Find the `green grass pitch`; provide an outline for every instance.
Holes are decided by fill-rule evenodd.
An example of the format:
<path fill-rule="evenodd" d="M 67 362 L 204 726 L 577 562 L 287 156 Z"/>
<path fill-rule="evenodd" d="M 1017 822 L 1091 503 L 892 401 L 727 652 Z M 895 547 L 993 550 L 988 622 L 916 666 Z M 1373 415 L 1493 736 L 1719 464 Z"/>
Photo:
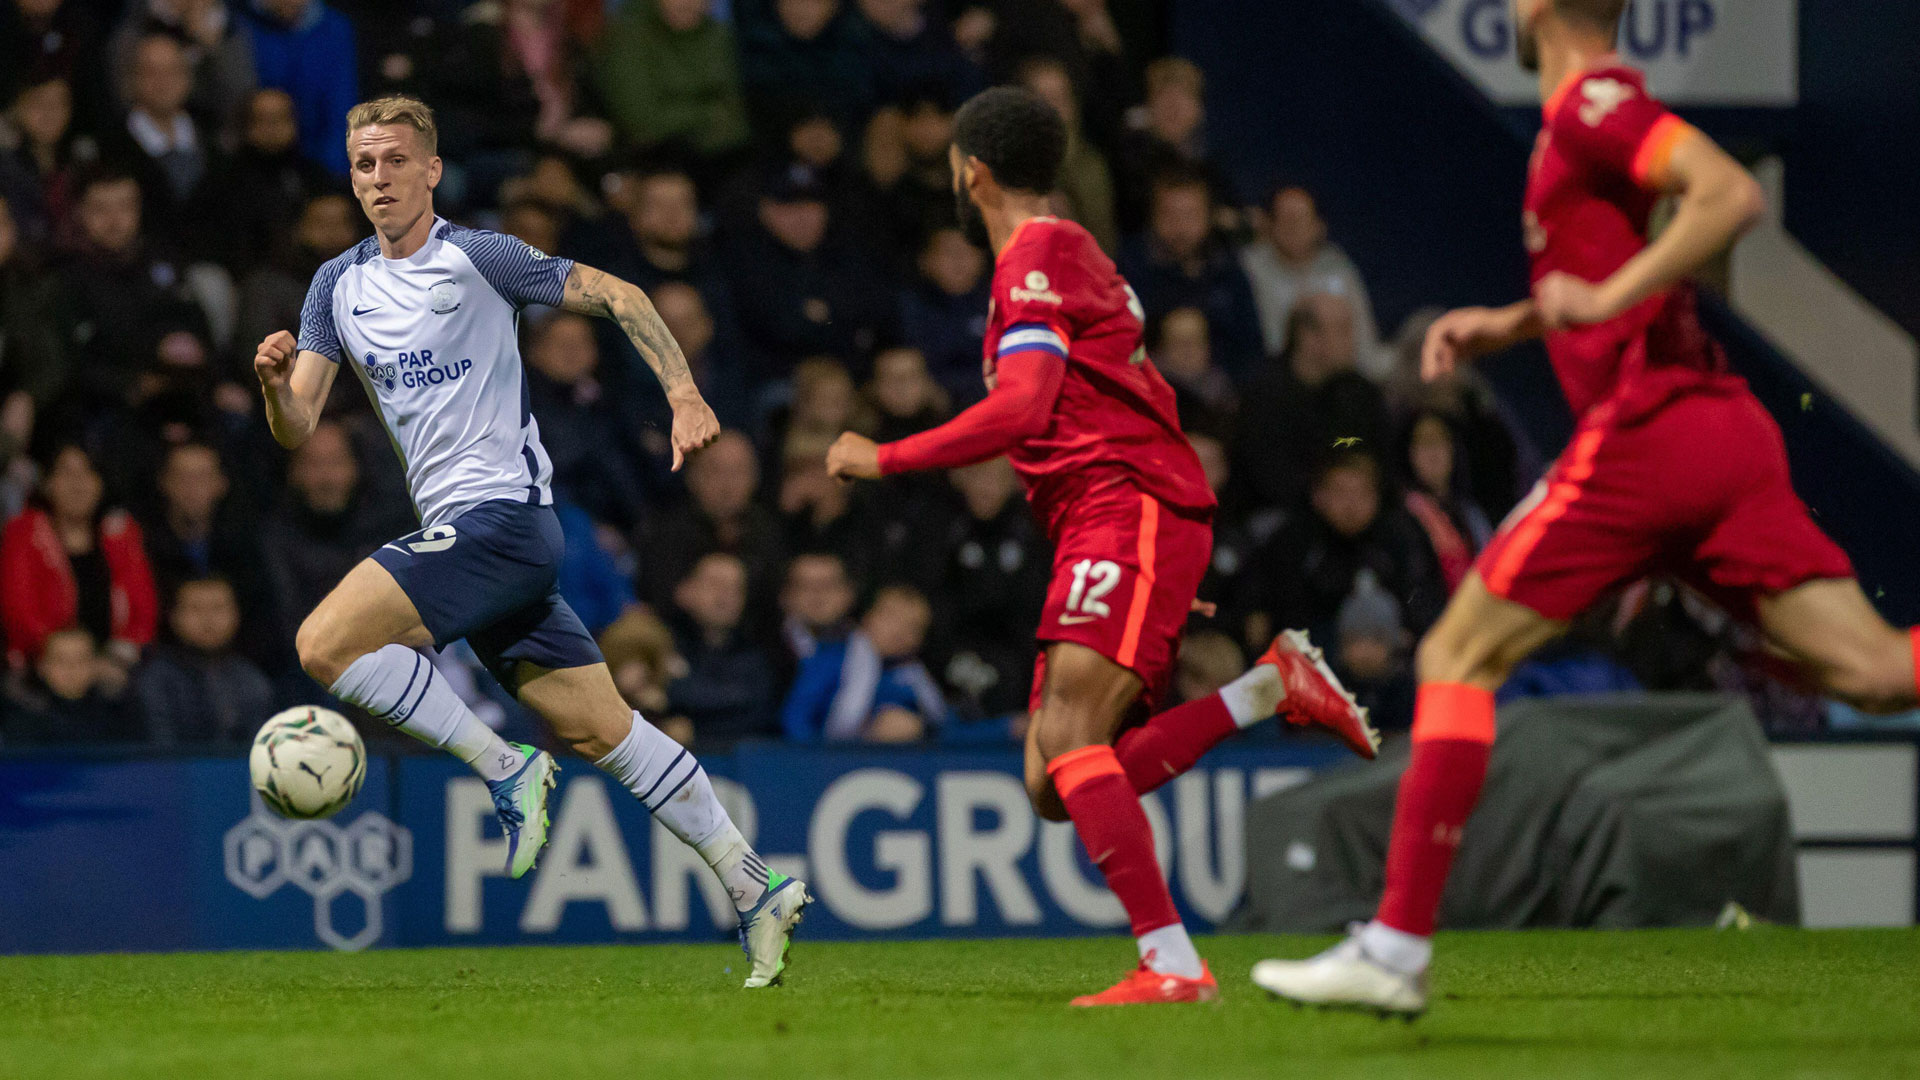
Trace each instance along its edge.
<path fill-rule="evenodd" d="M 724 946 L 450 949 L 359 954 L 261 953 L 0 958 L 0 1078 L 467 1078 L 870 1077 L 1314 1077 L 1618 1077 L 1703 1078 L 1920 1076 L 1920 931 L 1756 931 L 1463 933 L 1442 936 L 1432 1012 L 1414 1024 L 1292 1008 L 1270 1000 L 1245 979 L 1252 961 L 1267 955 L 1302 955 L 1327 939 L 1216 936 L 1201 943 L 1223 985 L 1220 1004 L 1081 1011 L 1066 1007 L 1069 996 L 1105 987 L 1129 965 L 1132 944 L 1121 938 L 797 945 L 787 986 L 770 992 L 741 992 L 741 954 Z"/>

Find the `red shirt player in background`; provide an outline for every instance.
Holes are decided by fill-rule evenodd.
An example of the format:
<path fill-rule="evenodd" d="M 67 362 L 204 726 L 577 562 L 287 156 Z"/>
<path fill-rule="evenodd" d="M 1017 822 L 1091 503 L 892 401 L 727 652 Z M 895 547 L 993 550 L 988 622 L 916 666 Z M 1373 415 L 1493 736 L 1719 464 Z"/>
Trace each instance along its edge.
<path fill-rule="evenodd" d="M 1846 557 L 1817 527 L 1791 487 L 1781 432 L 1701 327 L 1689 278 L 1765 212 L 1760 187 L 1733 159 L 1647 94 L 1641 73 L 1622 66 L 1612 51 L 1627 0 L 1515 0 L 1520 62 L 1539 74 L 1546 117 L 1530 166 L 1523 230 L 1532 259 L 1532 298 L 1507 307 L 1458 309 L 1435 322 L 1424 345 L 1423 368 L 1431 379 L 1459 363 L 1541 335 L 1578 424 L 1568 448 L 1494 538 L 1417 652 L 1419 688 L 1410 764 L 1400 783 L 1381 903 L 1375 919 L 1335 949 L 1304 962 L 1262 961 L 1254 982 L 1292 1001 L 1413 1015 L 1425 1009 L 1431 932 L 1452 858 L 1484 777 L 1495 726 L 1494 692 L 1512 668 L 1609 589 L 1651 574 L 1672 572 L 1750 622 L 1828 694 L 1874 712 L 1905 710 L 1916 702 L 1915 658 L 1920 636 L 1892 629 L 1864 597 Z M 1649 214 L 1664 196 L 1677 196 L 1676 215 L 1657 241 L 1647 242 Z"/>
<path fill-rule="evenodd" d="M 985 347 L 986 399 L 938 428 L 882 447 L 852 432 L 842 435 L 828 454 L 828 471 L 841 479 L 873 478 L 913 470 L 959 467 L 1006 453 L 1027 487 L 1032 508 L 1055 548 L 1053 576 L 1037 635 L 1044 648 L 1037 666 L 1027 744 L 1027 786 L 1037 811 L 1053 821 L 1069 818 L 1129 915 L 1142 960 L 1138 969 L 1109 990 L 1074 1000 L 1076 1006 L 1209 1000 L 1218 988 L 1189 940 L 1160 874 L 1140 796 L 1186 770 L 1215 742 L 1284 708 L 1291 723 L 1326 725 L 1363 756 L 1372 757 L 1378 739 L 1302 633 L 1285 633 L 1249 672 L 1220 691 L 1127 728 L 1139 705 L 1155 706 L 1173 670 L 1179 639 L 1211 555 L 1212 496 L 1195 453 L 1178 426 L 1173 392 L 1145 354 L 1141 305 L 1084 228 L 1050 216 L 1048 199 L 1065 152 L 1065 125 L 1048 104 L 1024 90 L 997 87 L 972 99 L 957 113 L 950 157 L 962 220 L 983 227 L 997 260 Z"/>

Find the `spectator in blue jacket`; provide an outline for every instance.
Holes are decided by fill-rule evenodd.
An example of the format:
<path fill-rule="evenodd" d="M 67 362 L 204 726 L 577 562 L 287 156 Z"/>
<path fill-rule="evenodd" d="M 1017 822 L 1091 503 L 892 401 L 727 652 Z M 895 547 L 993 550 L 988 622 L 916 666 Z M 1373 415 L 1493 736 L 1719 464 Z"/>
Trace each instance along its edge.
<path fill-rule="evenodd" d="M 897 743 L 917 741 L 944 719 L 945 705 L 938 686 L 919 657 L 932 616 L 926 597 L 910 586 L 894 585 L 881 589 L 855 632 L 840 641 L 822 641 L 803 661 L 781 713 L 785 737 L 794 742 L 857 741 Z"/>
<path fill-rule="evenodd" d="M 359 92 L 354 30 L 348 19 L 319 0 L 251 0 L 248 22 L 258 85 L 285 91 L 295 102 L 302 152 L 342 176 L 348 171 L 344 126 L 346 113 L 358 100 Z"/>
<path fill-rule="evenodd" d="M 1173 172 L 1155 179 L 1147 230 L 1124 246 L 1118 267 L 1138 295 L 1150 321 L 1156 322 L 1178 308 L 1197 308 L 1206 315 L 1217 361 L 1237 382 L 1244 383 L 1256 373 L 1263 352 L 1258 317 L 1249 282 L 1234 252 L 1213 231 L 1213 197 L 1205 179 L 1192 172 Z"/>
<path fill-rule="evenodd" d="M 675 616 L 672 627 L 679 652 L 686 659 L 687 671 L 668 687 L 670 710 L 689 718 L 694 738 L 703 744 L 733 741 L 774 732 L 775 674 L 771 656 L 749 638 L 743 627 L 747 598 L 747 568 L 737 555 L 715 552 L 701 557 L 674 590 Z"/>

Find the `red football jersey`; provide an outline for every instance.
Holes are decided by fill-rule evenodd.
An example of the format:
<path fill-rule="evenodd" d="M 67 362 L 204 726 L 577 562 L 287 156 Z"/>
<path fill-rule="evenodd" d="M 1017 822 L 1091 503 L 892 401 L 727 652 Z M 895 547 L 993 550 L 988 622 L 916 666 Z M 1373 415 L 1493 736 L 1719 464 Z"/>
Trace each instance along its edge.
<path fill-rule="evenodd" d="M 1523 224 L 1533 282 L 1558 270 L 1590 282 L 1604 281 L 1646 246 L 1650 214 L 1659 198 L 1659 183 L 1674 145 L 1690 128 L 1647 93 L 1642 74 L 1630 68 L 1613 66 L 1577 73 L 1545 103 L 1545 122 L 1531 158 Z M 1576 417 L 1607 398 L 1643 388 L 1658 397 L 1695 381 L 1710 381 L 1728 370 L 1724 355 L 1700 325 L 1693 286 L 1684 283 L 1651 297 L 1610 321 L 1547 334 L 1545 342 L 1558 379 Z M 1642 379 L 1653 368 L 1665 369 L 1659 379 Z M 1701 372 L 1701 380 L 1687 378 L 1687 371 Z"/>
<path fill-rule="evenodd" d="M 1179 427 L 1174 392 L 1147 357 L 1144 341 L 1144 313 L 1135 294 L 1088 232 L 1077 223 L 1044 216 L 1021 223 L 997 259 L 984 344 L 987 370 L 1001 357 L 1024 351 L 1042 351 L 1066 360 L 1064 384 L 1045 431 L 1016 445 L 1008 454 L 1042 522 L 1048 522 L 1079 493 L 1111 479 L 1124 478 L 1168 506 L 1194 513 L 1210 512 L 1216 504 L 1196 454 Z"/>

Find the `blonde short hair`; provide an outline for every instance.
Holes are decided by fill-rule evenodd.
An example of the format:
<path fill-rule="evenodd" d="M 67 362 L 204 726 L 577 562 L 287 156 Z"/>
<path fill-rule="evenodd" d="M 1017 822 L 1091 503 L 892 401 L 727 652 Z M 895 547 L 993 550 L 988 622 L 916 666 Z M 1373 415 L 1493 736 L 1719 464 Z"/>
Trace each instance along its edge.
<path fill-rule="evenodd" d="M 423 101 L 407 95 L 390 95 L 359 104 L 350 109 L 345 120 L 349 140 L 354 132 L 369 126 L 404 125 L 418 132 L 429 156 L 437 155 L 437 127 L 432 109 Z"/>

